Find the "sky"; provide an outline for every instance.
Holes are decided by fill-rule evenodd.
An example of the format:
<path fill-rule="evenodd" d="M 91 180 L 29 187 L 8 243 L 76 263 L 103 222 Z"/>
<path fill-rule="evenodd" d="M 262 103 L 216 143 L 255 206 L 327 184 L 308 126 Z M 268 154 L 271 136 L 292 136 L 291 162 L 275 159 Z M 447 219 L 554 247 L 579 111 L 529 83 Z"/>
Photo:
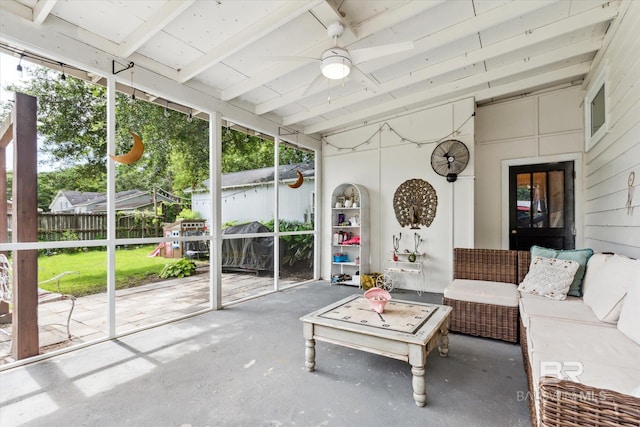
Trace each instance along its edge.
<path fill-rule="evenodd" d="M 0 100 L 5 101 L 13 101 L 14 97 L 14 93 L 4 89 L 6 86 L 12 83 L 19 83 L 20 79 L 23 77 L 21 73 L 16 70 L 20 59 L 0 52 Z M 6 165 L 8 170 L 13 170 L 13 144 L 11 143 L 7 148 L 6 156 L 7 160 Z M 54 170 L 49 164 L 41 164 L 39 161 L 38 168 L 38 172 L 42 172 Z M 26 71 L 26 67 L 32 66 L 32 64 L 23 60 L 21 64 Z"/>
<path fill-rule="evenodd" d="M 19 60 L 3 53 L 0 53 L 0 99 L 3 101 L 13 100 L 13 92 L 4 91 L 5 86 L 11 83 L 19 81 L 20 74 L 16 69 Z M 13 169 L 13 144 L 9 144 L 7 148 L 6 159 L 7 167 L 8 171 Z"/>
<path fill-rule="evenodd" d="M 3 101 L 13 100 L 13 92 L 4 91 L 4 88 L 7 84 L 17 82 L 20 78 L 20 73 L 16 70 L 19 60 L 19 59 L 0 52 L 0 81 L 1 79 L 0 99 Z"/>

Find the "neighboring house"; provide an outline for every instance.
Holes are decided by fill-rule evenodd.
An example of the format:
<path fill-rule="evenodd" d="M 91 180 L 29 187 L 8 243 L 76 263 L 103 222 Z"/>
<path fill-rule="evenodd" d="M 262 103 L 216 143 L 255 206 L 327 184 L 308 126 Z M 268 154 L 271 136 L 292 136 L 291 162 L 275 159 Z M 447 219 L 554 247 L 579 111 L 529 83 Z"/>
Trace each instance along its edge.
<path fill-rule="evenodd" d="M 75 207 L 77 206 L 84 205 L 89 201 L 98 197 L 105 193 L 89 192 L 83 192 L 67 190 L 59 190 L 49 206 L 49 210 L 52 212 L 61 213 L 76 213 L 83 212 Z"/>
<path fill-rule="evenodd" d="M 66 190 L 59 190 L 49 207 L 51 212 L 60 213 L 105 213 L 107 210 L 106 204 L 107 200 L 105 193 L 90 192 L 82 192 Z M 116 211 L 134 211 L 153 210 L 154 202 L 152 193 L 148 191 L 138 190 L 129 190 L 116 193 L 115 202 Z M 176 200 L 162 194 L 156 192 L 156 203 L 176 203 Z"/>
<path fill-rule="evenodd" d="M 231 173 L 222 175 L 221 209 L 222 213 L 221 224 L 233 221 L 240 223 L 251 221 L 267 221 L 273 219 L 274 205 L 274 167 L 263 168 Z M 279 170 L 279 217 L 283 220 L 307 222 L 313 218 L 315 199 L 315 177 L 314 164 L 301 163 L 289 165 L 280 165 Z M 203 188 L 192 192 L 192 210 L 199 213 L 200 217 L 209 221 L 211 208 L 208 189 L 210 180 L 205 180 L 203 184 Z M 290 189 L 287 185 L 297 180 L 297 170 L 301 172 L 304 178 L 303 184 L 297 189 Z"/>

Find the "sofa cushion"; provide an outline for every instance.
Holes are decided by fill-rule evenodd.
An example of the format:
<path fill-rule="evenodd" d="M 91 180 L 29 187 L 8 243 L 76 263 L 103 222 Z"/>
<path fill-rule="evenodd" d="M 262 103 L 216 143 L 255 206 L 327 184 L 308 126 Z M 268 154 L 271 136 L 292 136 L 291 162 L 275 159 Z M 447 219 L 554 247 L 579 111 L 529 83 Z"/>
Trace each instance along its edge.
<path fill-rule="evenodd" d="M 633 341 L 640 345 L 640 278 L 636 277 L 630 287 L 624 299 L 617 325 L 618 330 L 620 331 Z"/>
<path fill-rule="evenodd" d="M 532 263 L 535 256 L 539 256 L 547 258 L 555 258 L 563 260 L 570 260 L 578 263 L 579 267 L 574 277 L 568 292 L 568 295 L 575 296 L 583 296 L 582 286 L 587 264 L 589 260 L 594 253 L 592 249 L 557 250 L 534 245 L 530 248 Z"/>
<path fill-rule="evenodd" d="M 536 352 L 531 359 L 531 373 L 535 384 L 539 384 L 541 376 L 563 377 L 570 380 L 573 375 L 577 377 L 577 382 L 594 387 L 606 389 L 630 395 L 634 394 L 634 389 L 640 382 L 640 370 L 636 367 L 629 366 L 621 367 L 615 367 L 607 363 L 605 359 L 601 361 L 589 360 L 580 361 L 580 359 L 575 357 L 562 359 L 556 353 Z M 559 370 L 559 376 L 553 372 Z"/>
<path fill-rule="evenodd" d="M 536 256 L 532 259 L 529 271 L 520 285 L 519 284 L 518 290 L 547 297 L 556 300 L 562 300 L 566 299 L 567 293 L 577 271 L 579 267 L 578 262 L 567 260 L 562 260 L 554 258 L 545 258 L 540 256 Z"/>
<path fill-rule="evenodd" d="M 607 365 L 620 368 L 628 367 L 637 369 L 640 358 L 640 346 L 621 333 L 617 328 L 578 322 L 566 321 L 558 321 L 557 319 L 541 317 L 532 317 L 529 321 L 529 328 L 527 328 L 527 345 L 532 354 L 539 352 L 554 354 L 563 360 L 579 359 L 581 361 L 606 361 Z"/>
<path fill-rule="evenodd" d="M 594 324 L 611 327 L 615 327 L 614 325 L 601 322 L 595 315 L 590 307 L 583 302 L 582 298 L 568 296 L 566 300 L 560 301 L 554 300 L 541 296 L 522 292 L 520 300 L 520 316 L 525 327 L 528 327 L 530 318 L 538 316 L 562 320 Z"/>
<path fill-rule="evenodd" d="M 449 299 L 487 304 L 498 305 L 510 307 L 514 307 L 518 306 L 518 298 L 519 296 L 516 285 L 511 283 L 463 279 L 454 279 L 452 283 L 444 291 L 444 296 Z"/>
<path fill-rule="evenodd" d="M 614 255 L 612 254 L 598 253 L 594 253 L 594 255 L 589 259 L 585 273 L 582 286 L 582 291 L 583 295 L 585 294 L 587 289 L 592 281 L 594 276 L 597 276 L 597 271 L 604 266 L 606 262 Z"/>
<path fill-rule="evenodd" d="M 589 285 L 584 296 L 584 302 L 591 307 L 598 318 L 603 321 L 613 323 L 618 321 L 623 300 L 632 281 L 635 278 L 640 276 L 640 260 L 634 260 L 621 255 L 616 254 L 611 257 L 594 275 L 589 278 Z"/>

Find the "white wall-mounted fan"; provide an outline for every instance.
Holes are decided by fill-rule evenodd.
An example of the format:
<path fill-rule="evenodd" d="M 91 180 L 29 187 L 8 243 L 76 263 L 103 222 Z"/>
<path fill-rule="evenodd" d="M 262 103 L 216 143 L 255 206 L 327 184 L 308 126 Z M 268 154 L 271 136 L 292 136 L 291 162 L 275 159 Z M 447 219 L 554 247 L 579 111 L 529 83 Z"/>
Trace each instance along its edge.
<path fill-rule="evenodd" d="M 335 80 L 340 80 L 346 78 L 354 79 L 374 92 L 377 90 L 378 84 L 374 79 L 363 72 L 357 66 L 358 64 L 385 56 L 410 50 L 415 47 L 412 41 L 383 45 L 367 48 L 349 50 L 338 46 L 338 40 L 344 31 L 344 26 L 339 22 L 335 22 L 327 27 L 327 34 L 334 40 L 335 46 L 324 51 L 319 58 L 287 57 L 281 59 L 316 61 L 320 61 L 320 74 L 309 85 L 304 94 L 312 92 L 314 88 L 318 88 L 326 79 Z"/>

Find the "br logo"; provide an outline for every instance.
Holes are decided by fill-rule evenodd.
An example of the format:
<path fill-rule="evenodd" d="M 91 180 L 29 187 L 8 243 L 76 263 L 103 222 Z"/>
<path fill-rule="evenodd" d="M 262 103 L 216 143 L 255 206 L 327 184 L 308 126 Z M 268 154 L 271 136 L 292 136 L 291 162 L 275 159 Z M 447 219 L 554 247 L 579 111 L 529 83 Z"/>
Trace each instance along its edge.
<path fill-rule="evenodd" d="M 540 361 L 540 377 L 548 376 L 560 379 L 565 379 L 580 383 L 579 377 L 583 373 L 584 369 L 582 362 L 576 361 Z"/>

